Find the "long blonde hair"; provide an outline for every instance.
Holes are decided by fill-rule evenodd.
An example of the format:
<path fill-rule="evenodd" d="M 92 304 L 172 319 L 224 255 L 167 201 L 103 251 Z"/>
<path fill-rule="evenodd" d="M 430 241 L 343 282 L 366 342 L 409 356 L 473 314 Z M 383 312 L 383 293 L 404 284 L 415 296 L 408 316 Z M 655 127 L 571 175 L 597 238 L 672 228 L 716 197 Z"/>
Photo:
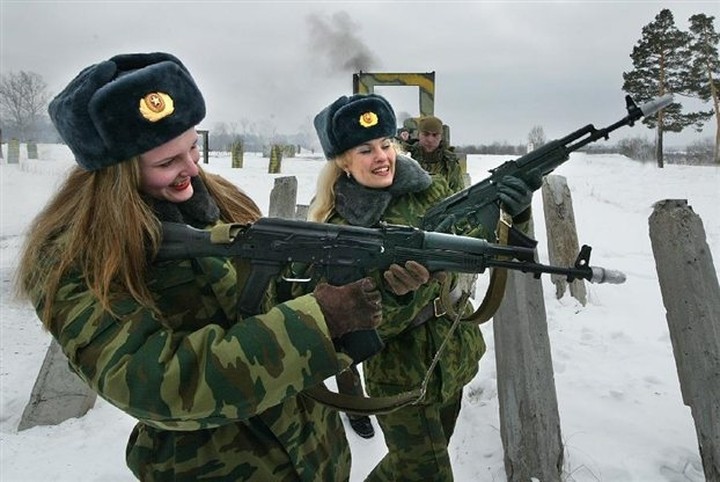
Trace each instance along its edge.
<path fill-rule="evenodd" d="M 49 329 L 53 302 L 63 276 L 72 271 L 80 274 L 103 308 L 111 313 L 113 297 L 119 294 L 129 295 L 145 307 L 155 310 L 156 306 L 145 279 L 149 262 L 157 252 L 162 238 L 160 222 L 140 194 L 140 170 L 138 157 L 130 160 L 95 171 L 86 171 L 77 166 L 71 169 L 60 188 L 29 226 L 16 275 L 16 288 L 19 296 L 32 299 L 43 307 L 41 318 L 45 327 Z M 200 168 L 200 175 L 219 208 L 223 221 L 244 223 L 251 222 L 260 217 L 260 211 L 254 202 L 228 181 L 216 175 L 206 173 Z"/>
<path fill-rule="evenodd" d="M 338 157 L 327 161 L 321 169 L 316 182 L 316 190 L 315 195 L 309 206 L 307 218 L 309 221 L 322 222 L 326 221 L 334 210 L 335 204 L 335 185 L 339 177 L 346 174 L 341 166 L 342 160 Z"/>

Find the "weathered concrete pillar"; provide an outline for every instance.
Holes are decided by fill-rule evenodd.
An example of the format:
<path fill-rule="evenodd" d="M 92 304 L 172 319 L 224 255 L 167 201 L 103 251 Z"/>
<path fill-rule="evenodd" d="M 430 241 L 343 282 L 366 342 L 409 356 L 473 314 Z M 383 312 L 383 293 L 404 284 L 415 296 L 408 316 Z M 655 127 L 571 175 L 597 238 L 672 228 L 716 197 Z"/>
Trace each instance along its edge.
<path fill-rule="evenodd" d="M 7 160 L 8 164 L 18 164 L 20 156 L 20 144 L 18 139 L 12 138 L 8 143 L 8 151 Z"/>
<path fill-rule="evenodd" d="M 541 280 L 528 273 L 509 271 L 504 299 L 494 316 L 493 321 L 500 415 L 500 429 L 504 450 L 504 462 L 508 482 L 520 482 L 539 480 L 546 482 L 560 482 L 563 462 L 563 447 L 545 309 Z"/>
<path fill-rule="evenodd" d="M 456 153 L 461 170 L 462 173 L 469 176 L 467 173 L 467 154 L 463 153 Z"/>
<path fill-rule="evenodd" d="M 469 273 L 461 273 L 457 275 L 457 283 L 458 287 L 464 291 L 471 293 L 471 298 L 475 299 L 476 288 L 478 276 L 477 274 Z M 464 187 L 469 187 L 472 183 L 470 174 L 469 174 L 463 170 L 463 179 Z M 466 155 L 462 156 L 466 159 Z M 465 169 L 466 165 L 462 168 Z"/>
<path fill-rule="evenodd" d="M 297 179 L 295 176 L 288 176 L 286 177 L 279 177 L 275 179 L 274 186 L 270 194 L 269 207 L 269 216 L 287 219 L 296 219 Z"/>
<path fill-rule="evenodd" d="M 20 431 L 40 425 L 57 425 L 68 419 L 81 417 L 94 406 L 97 396 L 69 367 L 67 359 L 60 348 L 59 344 L 53 339 L 49 347 L 32 391 L 30 399 L 24 410 L 18 427 Z"/>
<path fill-rule="evenodd" d="M 198 134 L 202 140 L 203 161 L 204 165 L 209 163 L 209 130 L 197 130 Z"/>
<path fill-rule="evenodd" d="M 297 204 L 296 207 L 295 219 L 302 220 L 307 220 L 307 218 L 309 210 L 309 205 L 299 204 Z"/>
<path fill-rule="evenodd" d="M 243 168 L 244 164 L 244 154 L 243 145 L 242 141 L 238 140 L 233 143 L 231 148 L 232 168 Z"/>
<path fill-rule="evenodd" d="M 277 174 L 281 172 L 282 154 L 282 147 L 279 145 L 274 145 L 271 147 L 270 154 L 268 172 L 270 174 Z"/>
<path fill-rule="evenodd" d="M 36 142 L 34 141 L 29 141 L 26 143 L 27 155 L 28 159 L 37 160 L 38 158 L 38 147 Z"/>
<path fill-rule="evenodd" d="M 649 219 L 649 232 L 662 296 L 684 403 L 689 406 L 694 420 L 705 477 L 708 482 L 720 482 L 720 288 L 702 222 L 685 200 L 664 200 L 656 203 Z"/>
<path fill-rule="evenodd" d="M 547 175 L 543 181 L 542 190 L 542 195 L 548 246 L 549 260 L 550 264 L 565 267 L 573 266 L 579 252 L 579 244 L 572 202 L 571 194 L 565 177 L 557 175 Z M 578 300 L 584 307 L 587 302 L 587 292 L 583 279 L 577 279 L 568 284 L 571 296 Z M 568 287 L 567 277 L 560 275 L 552 274 L 551 279 L 556 288 L 556 299 L 562 298 Z"/>

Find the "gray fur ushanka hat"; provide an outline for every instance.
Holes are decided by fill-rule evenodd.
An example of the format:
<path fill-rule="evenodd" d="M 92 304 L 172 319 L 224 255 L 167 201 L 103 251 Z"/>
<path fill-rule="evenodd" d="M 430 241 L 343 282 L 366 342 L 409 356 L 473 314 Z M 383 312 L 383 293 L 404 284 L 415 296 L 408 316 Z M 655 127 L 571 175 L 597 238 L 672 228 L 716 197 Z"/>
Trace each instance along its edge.
<path fill-rule="evenodd" d="M 396 132 L 396 118 L 393 108 L 384 97 L 374 94 L 356 94 L 350 97 L 342 96 L 315 116 L 314 125 L 326 158 L 331 159 L 356 146 L 373 139 L 385 137 L 393 137 Z"/>
<path fill-rule="evenodd" d="M 130 159 L 169 141 L 198 124 L 205 116 L 205 105 L 203 97 L 186 67 L 174 56 L 166 53 L 156 52 L 117 55 L 108 60 L 90 66 L 81 71 L 49 104 L 49 114 L 54 125 L 75 156 L 77 162 L 86 170 L 93 171 Z"/>

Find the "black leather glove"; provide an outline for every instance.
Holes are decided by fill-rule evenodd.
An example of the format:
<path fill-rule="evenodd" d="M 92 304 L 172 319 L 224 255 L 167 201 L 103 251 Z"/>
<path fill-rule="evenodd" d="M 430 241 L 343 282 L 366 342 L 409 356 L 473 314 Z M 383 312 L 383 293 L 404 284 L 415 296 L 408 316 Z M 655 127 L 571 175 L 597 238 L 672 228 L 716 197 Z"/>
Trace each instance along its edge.
<path fill-rule="evenodd" d="M 382 322 L 382 312 L 381 295 L 372 279 L 368 278 L 362 279 L 342 286 L 333 286 L 326 283 L 321 283 L 316 286 L 314 293 L 316 299 L 325 318 L 331 337 L 336 339 L 355 331 L 375 329 Z"/>
<path fill-rule="evenodd" d="M 392 264 L 387 271 L 382 274 L 391 291 L 395 294 L 400 296 L 416 290 L 422 285 L 427 283 L 430 278 L 430 272 L 422 265 L 414 261 L 407 261 L 404 268 L 397 264 Z"/>
<path fill-rule="evenodd" d="M 507 175 L 498 181 L 497 188 L 499 197 L 503 205 L 504 210 L 513 217 L 526 210 L 531 205 L 533 192 L 541 187 L 542 183 L 542 176 L 538 175 L 530 175 L 526 181 L 514 176 Z"/>

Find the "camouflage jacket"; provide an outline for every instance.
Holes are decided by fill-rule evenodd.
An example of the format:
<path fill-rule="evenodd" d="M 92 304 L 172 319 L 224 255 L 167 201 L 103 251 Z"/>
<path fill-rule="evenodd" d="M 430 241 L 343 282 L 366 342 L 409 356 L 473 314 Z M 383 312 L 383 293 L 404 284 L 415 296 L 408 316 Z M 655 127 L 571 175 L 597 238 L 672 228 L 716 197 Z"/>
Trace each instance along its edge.
<path fill-rule="evenodd" d="M 103 310 L 80 276 L 66 276 L 56 294 L 51 332 L 59 342 L 72 367 L 99 395 L 138 420 L 127 446 L 127 463 L 136 476 L 145 481 L 247 480 L 260 481 L 340 481 L 349 479 L 350 452 L 339 415 L 300 394 L 304 388 L 316 385 L 350 365 L 350 358 L 335 351 L 319 307 L 312 294 L 278 305 L 263 314 L 242 318 L 236 313 L 237 279 L 234 263 L 221 257 L 155 263 L 149 271 L 149 283 L 163 317 L 158 317 L 128 297 L 117 299 L 113 305 L 116 317 Z"/>
<path fill-rule="evenodd" d="M 395 295 L 388 290 L 383 290 L 383 323 L 377 330 L 385 342 L 385 348 L 364 363 L 364 372 L 367 390 L 371 396 L 393 395 L 419 387 L 439 346 L 448 335 L 452 322 L 448 317 L 435 318 L 422 325 L 413 328 L 409 325 L 422 309 L 440 295 L 441 285 L 436 281 L 432 281 L 415 291 L 402 296 Z M 479 327 L 475 324 L 460 324 L 453 334 L 431 378 L 425 402 L 434 403 L 447 400 L 454 395 L 476 375 L 479 361 L 485 351 L 485 344 Z M 379 222 L 417 226 L 424 212 L 435 203 L 453 193 L 442 176 L 431 176 L 429 187 L 416 191 L 393 196 L 386 205 Z M 356 190 L 352 196 L 343 196 L 351 202 L 360 204 L 360 208 L 353 209 L 361 216 L 373 209 L 362 205 L 364 195 Z M 336 212 L 327 221 L 334 224 L 357 224 Z M 407 170 L 396 168 L 396 185 L 400 176 L 407 175 Z M 382 198 L 383 194 L 374 189 L 367 197 Z M 373 273 L 379 286 L 383 286 L 381 273 Z M 343 194 L 341 186 L 335 185 L 339 196 Z M 454 282 L 454 277 L 448 276 L 448 282 Z M 398 155 L 399 163 L 404 158 Z M 341 183 L 347 182 L 343 177 Z"/>
<path fill-rule="evenodd" d="M 447 181 L 451 190 L 457 192 L 465 188 L 464 184 L 463 175 L 457 155 L 453 152 L 445 147 L 444 143 L 441 143 L 437 150 L 431 153 L 425 152 L 421 145 L 417 142 L 406 146 L 408 150 L 408 154 L 419 163 L 421 167 L 431 174 L 444 176 Z"/>

